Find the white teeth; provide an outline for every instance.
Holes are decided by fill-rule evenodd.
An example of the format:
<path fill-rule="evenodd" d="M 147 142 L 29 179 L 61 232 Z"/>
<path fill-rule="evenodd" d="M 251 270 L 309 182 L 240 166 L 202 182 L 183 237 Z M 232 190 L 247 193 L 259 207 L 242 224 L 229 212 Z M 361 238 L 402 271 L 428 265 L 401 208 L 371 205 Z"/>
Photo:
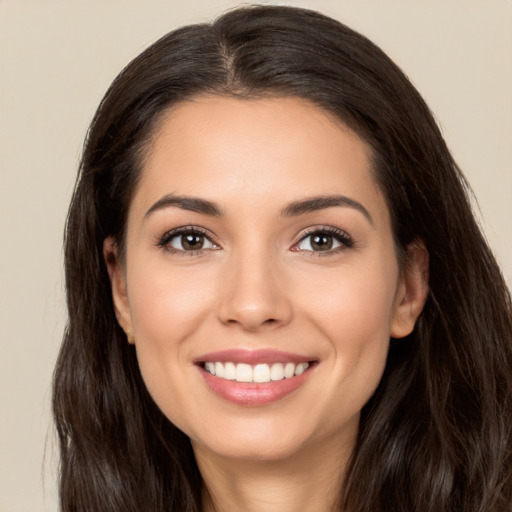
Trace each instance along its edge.
<path fill-rule="evenodd" d="M 235 380 L 236 378 L 236 368 L 234 364 L 230 362 L 226 362 L 224 366 L 224 378 L 230 380 Z"/>
<path fill-rule="evenodd" d="M 215 375 L 221 378 L 224 378 L 224 368 L 222 363 L 218 362 L 216 362 L 215 365 Z"/>
<path fill-rule="evenodd" d="M 283 364 L 279 363 L 274 363 L 276 364 L 273 364 L 270 370 L 270 376 L 271 380 L 276 381 L 281 380 L 285 377 L 285 373 L 284 369 Z"/>
<path fill-rule="evenodd" d="M 239 382 L 252 382 L 253 380 L 253 373 L 252 368 L 250 365 L 246 364 L 238 364 L 237 363 L 236 368 L 235 380 Z"/>
<path fill-rule="evenodd" d="M 309 366 L 308 363 L 301 363 L 299 364 L 298 364 L 295 370 L 295 375 L 297 376 L 303 373 L 307 368 Z"/>
<path fill-rule="evenodd" d="M 295 372 L 295 367 L 296 365 L 292 363 L 287 363 L 284 369 L 284 374 L 285 378 L 290 378 L 294 376 Z"/>
<path fill-rule="evenodd" d="M 253 374 L 253 381 L 259 383 L 270 382 L 271 378 L 270 369 L 268 365 L 269 364 L 259 364 L 254 367 Z"/>
<path fill-rule="evenodd" d="M 309 367 L 309 363 L 304 362 L 298 364 L 290 363 L 258 364 L 253 366 L 242 363 L 236 364 L 232 362 L 220 363 L 222 362 L 206 362 L 204 365 L 205 370 L 211 374 L 224 379 L 247 383 L 255 382 L 256 383 L 267 383 L 271 381 L 277 381 L 294 377 L 302 374 Z"/>

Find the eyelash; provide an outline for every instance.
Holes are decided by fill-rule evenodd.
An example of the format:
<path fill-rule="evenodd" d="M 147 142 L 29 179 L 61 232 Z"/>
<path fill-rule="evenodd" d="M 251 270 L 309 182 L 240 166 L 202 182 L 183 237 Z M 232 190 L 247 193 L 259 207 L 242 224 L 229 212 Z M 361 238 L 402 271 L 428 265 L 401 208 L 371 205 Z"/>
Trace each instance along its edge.
<path fill-rule="evenodd" d="M 204 237 L 207 240 L 214 246 L 213 251 L 219 248 L 218 244 L 214 242 L 212 234 L 207 230 L 194 226 L 186 226 L 167 231 L 158 241 L 156 245 L 171 254 L 175 254 L 181 256 L 194 256 L 202 253 L 206 250 L 212 250 L 211 248 L 186 251 L 186 250 L 173 248 L 170 244 L 177 237 L 189 235 L 196 235 Z"/>
<path fill-rule="evenodd" d="M 341 246 L 323 251 L 303 250 L 303 252 L 308 253 L 308 257 L 323 257 L 336 254 L 342 251 L 354 247 L 354 240 L 349 234 L 342 230 L 331 226 L 321 226 L 312 228 L 305 232 L 298 241 L 293 246 L 291 250 L 294 251 L 299 252 L 298 246 L 308 238 L 314 235 L 326 235 L 332 238 L 340 244 Z"/>
<path fill-rule="evenodd" d="M 308 257 L 322 257 L 338 253 L 349 248 L 353 247 L 354 243 L 353 239 L 347 232 L 331 226 L 313 227 L 305 232 L 297 242 L 290 248 L 294 252 L 300 252 L 309 253 Z M 158 239 L 157 246 L 163 249 L 169 253 L 181 256 L 193 256 L 201 254 L 205 251 L 219 249 L 220 247 L 214 240 L 212 234 L 208 231 L 202 228 L 195 226 L 185 226 L 168 231 Z M 177 237 L 186 235 L 198 235 L 204 237 L 213 247 L 194 250 L 175 249 L 169 244 Z M 302 243 L 314 235 L 326 235 L 332 238 L 341 245 L 332 249 L 328 249 L 324 251 L 302 250 L 298 247 Z"/>

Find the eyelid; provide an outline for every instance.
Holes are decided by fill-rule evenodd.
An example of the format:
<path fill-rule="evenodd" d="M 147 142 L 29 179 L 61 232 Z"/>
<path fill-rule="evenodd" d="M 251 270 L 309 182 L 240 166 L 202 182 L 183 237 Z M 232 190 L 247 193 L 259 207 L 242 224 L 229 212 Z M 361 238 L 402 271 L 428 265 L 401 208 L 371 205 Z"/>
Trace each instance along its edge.
<path fill-rule="evenodd" d="M 298 239 L 292 246 L 291 250 L 295 252 L 314 253 L 309 256 L 325 256 L 334 254 L 347 249 L 353 247 L 354 243 L 352 236 L 342 229 L 333 226 L 323 225 L 318 226 L 313 226 L 307 229 L 299 235 Z M 298 247 L 305 239 L 317 233 L 330 235 L 340 243 L 340 246 L 335 248 L 324 251 L 316 251 L 300 249 Z"/>
<path fill-rule="evenodd" d="M 210 231 L 202 227 L 194 225 L 187 225 L 171 229 L 166 231 L 161 235 L 157 237 L 156 246 L 172 254 L 177 254 L 191 256 L 208 251 L 220 249 L 220 245 L 217 241 L 215 235 Z M 200 249 L 193 251 L 187 251 L 170 247 L 169 244 L 172 239 L 178 236 L 186 234 L 200 234 L 209 240 L 215 247 L 211 248 Z"/>

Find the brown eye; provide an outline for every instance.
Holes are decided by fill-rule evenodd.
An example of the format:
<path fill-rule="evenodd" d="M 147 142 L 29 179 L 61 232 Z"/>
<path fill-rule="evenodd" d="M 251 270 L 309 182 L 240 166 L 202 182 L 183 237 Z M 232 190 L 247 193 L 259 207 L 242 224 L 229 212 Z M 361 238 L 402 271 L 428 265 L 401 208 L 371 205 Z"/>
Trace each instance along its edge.
<path fill-rule="evenodd" d="M 353 242 L 350 236 L 344 232 L 338 230 L 334 231 L 330 230 L 320 230 L 312 232 L 302 238 L 293 250 L 315 252 L 335 252 L 339 249 L 352 247 Z"/>
<path fill-rule="evenodd" d="M 178 251 L 189 252 L 198 251 L 218 248 L 206 235 L 200 232 L 188 230 L 186 231 L 176 232 L 165 235 L 159 243 L 160 246 L 167 247 L 169 251 L 180 252 Z"/>
<path fill-rule="evenodd" d="M 182 250 L 199 250 L 203 248 L 205 240 L 205 236 L 198 234 L 184 234 L 177 238 L 181 244 Z"/>
<path fill-rule="evenodd" d="M 328 250 L 332 248 L 334 243 L 333 237 L 330 235 L 319 234 L 313 235 L 311 237 L 310 243 L 312 250 L 319 251 L 323 251 Z"/>

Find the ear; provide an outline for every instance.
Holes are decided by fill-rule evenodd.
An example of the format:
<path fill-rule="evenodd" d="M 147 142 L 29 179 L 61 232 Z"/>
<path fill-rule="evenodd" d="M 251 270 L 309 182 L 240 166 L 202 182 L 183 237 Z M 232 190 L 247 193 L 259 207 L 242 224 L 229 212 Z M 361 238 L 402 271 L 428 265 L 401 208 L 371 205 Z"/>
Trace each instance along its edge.
<path fill-rule="evenodd" d="M 114 309 L 117 320 L 119 324 L 126 334 L 129 343 L 134 344 L 133 328 L 130 309 L 127 292 L 126 281 L 123 268 L 118 255 L 118 247 L 114 237 L 107 237 L 103 243 L 103 254 L 110 280 L 111 286 Z"/>
<path fill-rule="evenodd" d="M 429 276 L 429 255 L 426 247 L 424 243 L 421 239 L 416 239 L 406 247 L 406 260 L 399 283 L 391 325 L 391 338 L 401 338 L 410 334 L 413 330 L 416 322 L 423 309 L 429 290 L 428 282 Z"/>

